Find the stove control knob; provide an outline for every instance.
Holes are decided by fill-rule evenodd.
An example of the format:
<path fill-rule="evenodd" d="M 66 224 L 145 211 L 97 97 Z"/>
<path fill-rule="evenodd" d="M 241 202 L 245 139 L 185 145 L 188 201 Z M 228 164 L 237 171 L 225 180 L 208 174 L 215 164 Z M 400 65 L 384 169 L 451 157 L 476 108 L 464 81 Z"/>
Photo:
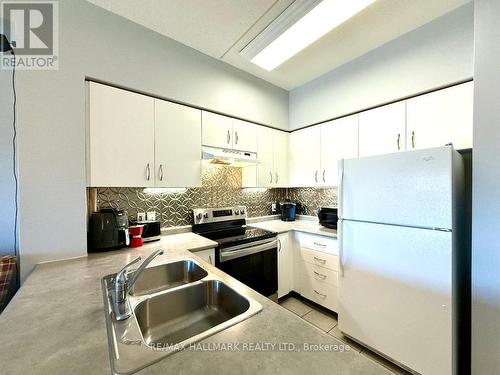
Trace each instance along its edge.
<path fill-rule="evenodd" d="M 235 210 L 235 215 L 239 215 L 239 210 Z"/>
<path fill-rule="evenodd" d="M 202 216 L 201 212 L 200 214 L 199 212 L 196 216 L 197 221 L 198 220 L 201 220 Z"/>
<path fill-rule="evenodd" d="M 244 215 L 245 214 L 245 210 L 242 209 L 241 211 L 241 215 Z"/>
<path fill-rule="evenodd" d="M 207 213 L 206 213 L 202 216 L 206 219 L 210 218 L 209 217 L 209 214 Z"/>

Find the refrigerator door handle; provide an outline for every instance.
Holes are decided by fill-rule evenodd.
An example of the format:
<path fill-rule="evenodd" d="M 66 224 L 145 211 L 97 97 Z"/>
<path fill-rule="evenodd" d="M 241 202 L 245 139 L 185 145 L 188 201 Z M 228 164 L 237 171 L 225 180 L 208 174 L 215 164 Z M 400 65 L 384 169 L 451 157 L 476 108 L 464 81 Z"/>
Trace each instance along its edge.
<path fill-rule="evenodd" d="M 343 218 L 342 205 L 343 197 L 342 195 L 343 191 L 343 187 L 344 167 L 344 159 L 340 159 L 339 162 L 339 176 L 338 197 L 338 216 L 339 218 Z"/>
<path fill-rule="evenodd" d="M 341 277 L 344 277 L 344 268 L 343 257 L 344 253 L 343 248 L 343 219 L 339 219 L 338 222 L 338 243 L 339 263 L 339 273 Z"/>

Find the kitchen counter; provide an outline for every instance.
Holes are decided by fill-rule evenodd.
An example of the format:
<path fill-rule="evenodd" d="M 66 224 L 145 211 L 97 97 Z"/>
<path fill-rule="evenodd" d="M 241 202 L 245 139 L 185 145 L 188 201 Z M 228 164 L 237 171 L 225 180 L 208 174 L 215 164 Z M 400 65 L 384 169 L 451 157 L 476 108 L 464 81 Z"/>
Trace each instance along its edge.
<path fill-rule="evenodd" d="M 142 370 L 138 374 L 235 374 L 305 374 L 392 374 L 388 370 L 354 351 L 333 349 L 343 348 L 341 342 L 317 329 L 297 316 L 243 285 L 187 251 L 213 248 L 215 243 L 191 232 L 163 237 L 160 241 L 137 248 L 90 255 L 82 258 L 39 264 L 25 282 L 0 318 L 0 354 L 1 372 L 5 374 L 110 374 L 110 367 L 101 286 L 101 277 L 117 272 L 121 267 L 138 255 L 145 257 L 161 247 L 166 253 L 153 260 L 152 266 L 171 261 L 189 255 L 196 259 L 208 270 L 224 278 L 228 285 L 239 286 L 264 307 L 257 315 L 199 342 L 198 346 L 178 352 Z M 330 345 L 330 351 L 305 351 L 303 344 Z M 297 351 L 280 351 L 277 346 L 281 343 L 293 343 Z M 228 349 L 233 343 L 233 350 Z"/>
<path fill-rule="evenodd" d="M 298 217 L 295 221 L 289 222 L 285 222 L 278 219 L 269 220 L 254 222 L 249 223 L 249 225 L 260 228 L 272 231 L 279 233 L 282 233 L 293 230 L 301 232 L 337 238 L 337 230 L 324 227 L 320 225 L 318 220 L 312 217 Z"/>

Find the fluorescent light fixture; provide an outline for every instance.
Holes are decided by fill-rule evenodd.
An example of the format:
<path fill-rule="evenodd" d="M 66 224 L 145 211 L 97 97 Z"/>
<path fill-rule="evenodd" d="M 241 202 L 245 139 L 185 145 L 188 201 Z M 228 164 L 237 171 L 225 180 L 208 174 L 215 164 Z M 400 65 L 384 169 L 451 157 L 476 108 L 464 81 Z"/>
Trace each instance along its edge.
<path fill-rule="evenodd" d="M 143 191 L 144 194 L 152 195 L 157 194 L 168 194 L 185 193 L 187 190 L 187 188 L 144 188 Z"/>
<path fill-rule="evenodd" d="M 275 68 L 344 22 L 370 5 L 377 0 L 329 0 L 317 1 L 297 0 L 293 4 L 271 23 L 268 27 L 243 49 L 240 53 L 253 63 L 269 71 Z"/>

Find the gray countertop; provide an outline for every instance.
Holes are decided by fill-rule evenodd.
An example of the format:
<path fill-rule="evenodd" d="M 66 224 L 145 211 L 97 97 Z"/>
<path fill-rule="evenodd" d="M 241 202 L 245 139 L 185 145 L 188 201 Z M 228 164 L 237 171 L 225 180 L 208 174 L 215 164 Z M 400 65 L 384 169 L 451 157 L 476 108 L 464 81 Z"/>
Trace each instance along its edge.
<path fill-rule="evenodd" d="M 212 248 L 216 243 L 191 233 L 185 233 L 163 237 L 161 241 L 138 248 L 91 255 L 87 257 L 38 265 L 0 317 L 0 359 L 2 374 L 110 374 L 110 369 L 101 285 L 101 277 L 116 272 L 127 262 L 138 255 L 146 256 L 157 248 L 164 248 L 165 254 L 157 258 L 151 265 L 167 262 L 186 255 L 191 255 L 212 272 L 222 276 L 233 286 L 243 285 L 187 251 Z M 187 349 L 169 356 L 138 373 L 145 374 L 274 374 L 278 373 L 289 374 L 392 374 L 388 370 L 354 351 L 305 351 L 303 344 L 326 344 L 343 347 L 341 342 L 317 329 L 297 316 L 245 286 L 249 296 L 262 304 L 263 310 L 256 315 L 200 342 L 204 351 Z M 263 344 L 259 347 L 264 350 L 265 344 L 293 343 L 301 351 L 252 350 L 244 343 Z M 223 344 L 238 343 L 239 350 L 214 350 L 213 344 Z"/>

